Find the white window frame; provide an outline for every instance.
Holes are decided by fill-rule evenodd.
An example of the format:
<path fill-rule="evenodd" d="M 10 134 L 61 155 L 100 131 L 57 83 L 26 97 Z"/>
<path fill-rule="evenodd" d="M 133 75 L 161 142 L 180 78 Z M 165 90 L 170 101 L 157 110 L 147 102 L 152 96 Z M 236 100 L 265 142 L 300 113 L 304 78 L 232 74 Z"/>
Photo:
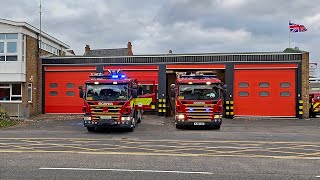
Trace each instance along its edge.
<path fill-rule="evenodd" d="M 10 89 L 10 99 L 8 100 L 1 100 L 0 98 L 0 102 L 17 102 L 19 103 L 20 102 L 21 104 L 22 100 L 22 83 L 20 83 L 21 84 L 20 95 L 13 95 L 12 92 L 12 84 L 19 84 L 19 83 L 12 83 L 8 84 L 10 83 L 4 83 L 10 85 L 8 86 L 0 86 L 0 89 Z M 21 100 L 12 100 L 12 97 L 21 97 Z"/>
<path fill-rule="evenodd" d="M 33 91 L 32 87 L 33 87 L 32 83 L 28 83 L 27 88 L 28 92 L 27 90 L 27 97 L 28 103 L 32 103 L 33 101 Z M 29 88 L 31 91 L 30 90 L 31 95 L 31 99 L 29 102 Z"/>
<path fill-rule="evenodd" d="M 3 62 L 17 62 L 15 61 L 7 61 L 7 56 L 17 56 L 17 61 L 19 60 L 18 57 L 18 53 L 19 49 L 18 51 L 19 47 L 18 49 L 19 43 L 19 33 L 0 33 L 5 35 L 5 39 L 0 39 L 0 42 L 3 42 L 4 44 L 4 53 L 0 53 L 0 56 L 4 56 L 5 57 L 4 61 L 0 61 L 0 63 Z M 16 53 L 8 53 L 7 50 L 7 43 L 9 42 L 16 42 L 17 46 L 16 49 Z M 18 38 L 16 39 L 7 39 L 7 34 L 17 34 L 18 36 Z"/>

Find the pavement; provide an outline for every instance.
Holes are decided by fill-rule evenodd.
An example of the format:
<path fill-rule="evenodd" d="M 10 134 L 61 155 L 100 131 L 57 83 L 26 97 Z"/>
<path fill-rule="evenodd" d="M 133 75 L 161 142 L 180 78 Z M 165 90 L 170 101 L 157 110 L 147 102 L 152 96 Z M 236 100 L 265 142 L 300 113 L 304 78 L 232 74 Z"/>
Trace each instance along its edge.
<path fill-rule="evenodd" d="M 176 130 L 173 119 L 147 115 L 132 133 L 119 130 L 114 131 L 102 130 L 96 133 L 89 133 L 83 126 L 81 116 L 42 115 L 15 126 L 0 130 L 0 179 L 120 179 L 320 179 L 320 119 L 301 120 L 297 119 L 249 119 L 224 120 L 220 130 L 214 130 L 201 127 L 190 129 Z"/>

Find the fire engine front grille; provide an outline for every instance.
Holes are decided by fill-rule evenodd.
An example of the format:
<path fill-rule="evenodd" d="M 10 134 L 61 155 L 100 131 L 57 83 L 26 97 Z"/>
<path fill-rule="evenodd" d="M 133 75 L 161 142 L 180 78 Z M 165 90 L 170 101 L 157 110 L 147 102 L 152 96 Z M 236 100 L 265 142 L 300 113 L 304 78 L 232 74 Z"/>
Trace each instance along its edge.
<path fill-rule="evenodd" d="M 186 107 L 186 111 L 187 119 L 193 121 L 199 121 L 204 122 L 208 121 L 208 122 L 212 120 L 213 112 L 213 108 L 214 104 L 184 104 L 188 107 Z"/>
<path fill-rule="evenodd" d="M 92 115 L 92 119 L 95 120 L 99 120 L 102 116 L 104 119 L 108 119 L 119 120 L 120 112 L 122 106 L 120 105 L 90 105 Z"/>

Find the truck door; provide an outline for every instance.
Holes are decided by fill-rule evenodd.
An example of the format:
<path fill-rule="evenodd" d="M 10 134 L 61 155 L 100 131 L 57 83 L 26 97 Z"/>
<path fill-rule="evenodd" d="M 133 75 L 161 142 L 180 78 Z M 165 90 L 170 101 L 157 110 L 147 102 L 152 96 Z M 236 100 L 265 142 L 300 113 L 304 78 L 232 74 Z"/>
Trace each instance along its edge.
<path fill-rule="evenodd" d="M 136 99 L 136 103 L 138 107 L 138 108 L 142 108 L 142 109 L 147 111 L 151 111 L 155 110 L 156 101 L 157 87 L 155 83 L 155 81 L 138 81 L 138 98 Z"/>

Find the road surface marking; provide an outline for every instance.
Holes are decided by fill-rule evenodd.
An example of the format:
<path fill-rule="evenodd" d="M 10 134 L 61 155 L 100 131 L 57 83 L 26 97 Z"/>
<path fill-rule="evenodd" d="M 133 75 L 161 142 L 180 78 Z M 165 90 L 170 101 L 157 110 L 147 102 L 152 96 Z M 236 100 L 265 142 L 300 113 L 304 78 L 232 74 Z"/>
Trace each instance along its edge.
<path fill-rule="evenodd" d="M 259 155 L 242 155 L 238 154 L 230 155 L 210 154 L 198 154 L 182 153 L 184 154 L 164 153 L 134 152 L 95 152 L 75 151 L 63 151 L 59 150 L 55 151 L 49 150 L 50 151 L 42 150 L 30 151 L 22 150 L 24 151 L 14 150 L 0 150 L 0 153 L 70 153 L 77 154 L 106 155 L 126 155 L 147 156 L 156 156 L 187 157 L 229 157 L 250 158 L 264 158 L 285 159 L 293 159 L 314 160 L 320 160 L 320 157 L 314 157 L 284 156 L 279 156 Z"/>
<path fill-rule="evenodd" d="M 316 178 L 320 178 L 320 176 L 316 176 Z"/>
<path fill-rule="evenodd" d="M 214 173 L 209 172 L 205 172 L 187 171 L 181 171 L 161 170 L 145 170 L 127 169 L 100 169 L 82 168 L 38 168 L 41 170 L 66 170 L 83 171 L 108 171 L 125 172 L 140 172 L 157 173 L 168 173 L 185 174 L 200 174 L 209 175 L 213 175 Z"/>
<path fill-rule="evenodd" d="M 188 143 L 193 143 L 191 142 L 200 143 L 214 143 L 212 142 L 219 143 L 250 143 L 269 144 L 288 144 L 301 145 L 301 143 L 306 143 L 303 145 L 320 145 L 320 143 L 316 142 L 293 141 L 289 142 L 281 141 L 263 141 L 257 140 L 259 141 L 252 140 L 254 141 L 228 140 L 217 140 L 211 141 L 193 140 L 175 140 L 169 139 L 171 140 L 163 139 L 147 140 L 134 138 L 126 139 L 117 138 L 111 139 L 99 139 L 81 138 L 0 138 L 0 140 L 69 140 L 78 141 L 76 140 L 85 141 L 91 141 L 89 140 L 98 141 L 125 141 L 123 142 L 129 141 L 133 141 L 152 142 L 159 142 Z"/>

